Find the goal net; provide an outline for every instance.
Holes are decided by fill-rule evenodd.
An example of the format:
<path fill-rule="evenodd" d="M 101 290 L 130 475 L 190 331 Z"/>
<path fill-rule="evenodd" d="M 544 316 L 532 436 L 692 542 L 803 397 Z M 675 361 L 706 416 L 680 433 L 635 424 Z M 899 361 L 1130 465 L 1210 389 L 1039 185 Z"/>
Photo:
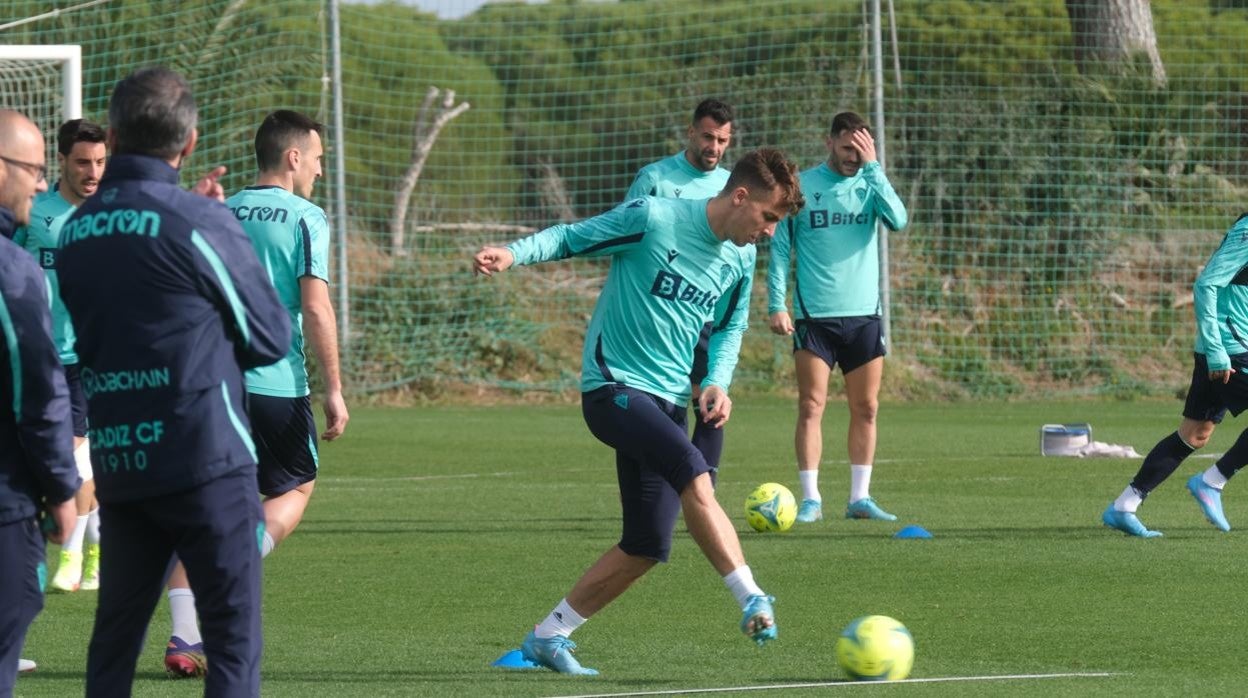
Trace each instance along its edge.
<path fill-rule="evenodd" d="M 56 136 L 59 126 L 66 120 L 81 117 L 81 80 L 82 70 L 80 45 L 0 45 L 0 108 L 13 109 L 25 113 L 41 130 L 45 136 L 50 182 L 58 175 L 55 171 Z"/>

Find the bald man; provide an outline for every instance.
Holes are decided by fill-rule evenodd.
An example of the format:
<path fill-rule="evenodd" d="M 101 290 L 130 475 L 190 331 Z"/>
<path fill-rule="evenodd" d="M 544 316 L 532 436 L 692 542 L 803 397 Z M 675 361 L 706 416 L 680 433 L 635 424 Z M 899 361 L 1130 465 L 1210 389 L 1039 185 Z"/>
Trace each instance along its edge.
<path fill-rule="evenodd" d="M 11 110 L 0 110 L 0 563 L 6 572 L 0 575 L 0 696 L 11 695 L 18 671 L 19 653 L 28 627 L 42 607 L 45 545 L 38 518 L 41 509 L 46 510 L 53 525 L 48 537 L 59 544 L 76 523 L 73 496 L 81 484 L 74 461 L 68 389 L 52 336 L 49 300 L 44 275 L 31 256 L 9 240 L 18 226 L 28 224 L 34 195 L 47 189 L 43 136 L 25 116 Z"/>

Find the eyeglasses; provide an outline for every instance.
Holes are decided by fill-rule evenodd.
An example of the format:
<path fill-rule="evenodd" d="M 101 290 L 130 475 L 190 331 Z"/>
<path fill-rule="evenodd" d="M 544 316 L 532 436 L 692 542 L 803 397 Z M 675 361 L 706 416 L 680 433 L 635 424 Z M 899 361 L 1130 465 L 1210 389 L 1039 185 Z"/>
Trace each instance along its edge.
<path fill-rule="evenodd" d="M 33 176 L 34 176 L 37 183 L 45 180 L 47 175 L 47 169 L 46 165 L 40 165 L 10 158 L 5 156 L 0 155 L 0 159 L 9 164 L 17 166 L 23 169 Z"/>

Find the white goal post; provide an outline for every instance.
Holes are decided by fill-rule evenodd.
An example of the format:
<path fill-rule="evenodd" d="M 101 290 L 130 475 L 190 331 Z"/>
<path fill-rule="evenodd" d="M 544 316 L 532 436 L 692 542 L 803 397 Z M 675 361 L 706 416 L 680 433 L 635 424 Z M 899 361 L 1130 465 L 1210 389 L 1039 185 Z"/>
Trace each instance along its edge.
<path fill-rule="evenodd" d="M 35 122 L 44 134 L 47 143 L 49 165 L 55 165 L 56 134 L 63 121 L 82 117 L 82 54 L 80 45 L 0 45 L 0 107 L 15 109 L 25 114 Z"/>

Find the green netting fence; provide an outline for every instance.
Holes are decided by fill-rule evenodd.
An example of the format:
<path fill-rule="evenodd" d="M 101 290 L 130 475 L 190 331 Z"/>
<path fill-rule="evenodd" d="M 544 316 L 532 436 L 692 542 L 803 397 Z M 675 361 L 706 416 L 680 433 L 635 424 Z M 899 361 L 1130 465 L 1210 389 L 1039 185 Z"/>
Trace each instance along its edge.
<path fill-rule="evenodd" d="M 1230 223 L 1248 204 L 1247 8 L 1227 1 L 882 0 L 883 111 L 888 174 L 912 214 L 910 228 L 891 237 L 891 357 L 885 385 L 897 395 L 977 397 L 1105 393 L 1124 397 L 1173 392 L 1186 384 L 1193 333 L 1190 284 Z M 727 161 L 755 146 L 781 146 L 805 169 L 827 157 L 822 138 L 832 113 L 849 108 L 874 118 L 871 3 L 860 0 L 761 0 L 682 4 L 654 1 L 488 5 L 474 9 L 443 0 L 435 14 L 397 3 L 340 5 L 344 139 L 330 133 L 328 165 L 338 147 L 346 152 L 344 211 L 326 180 L 315 196 L 346 229 L 345 380 L 352 391 L 436 395 L 466 386 L 570 391 L 576 384 L 581 336 L 606 270 L 603 261 L 575 261 L 518 270 L 488 282 L 470 276 L 469 256 L 481 243 L 505 241 L 554 222 L 596 214 L 619 202 L 640 166 L 679 151 L 692 108 L 702 97 L 717 96 L 734 104 L 740 117 Z M 103 121 L 111 85 L 134 67 L 162 62 L 190 77 L 201 107 L 201 146 L 184 175 L 188 183 L 214 163 L 228 164 L 227 192 L 251 183 L 253 129 L 272 108 L 297 108 L 332 123 L 330 11 L 322 0 L 54 3 L 63 12 L 48 16 L 48 1 L 9 0 L 0 43 L 82 45 L 85 116 Z M 737 381 L 752 389 L 784 389 L 792 383 L 788 343 L 766 331 L 761 274 Z M 417 170 L 408 200 L 399 208 L 405 175 Z M 1109 7 L 1135 11 L 1114 19 Z"/>

